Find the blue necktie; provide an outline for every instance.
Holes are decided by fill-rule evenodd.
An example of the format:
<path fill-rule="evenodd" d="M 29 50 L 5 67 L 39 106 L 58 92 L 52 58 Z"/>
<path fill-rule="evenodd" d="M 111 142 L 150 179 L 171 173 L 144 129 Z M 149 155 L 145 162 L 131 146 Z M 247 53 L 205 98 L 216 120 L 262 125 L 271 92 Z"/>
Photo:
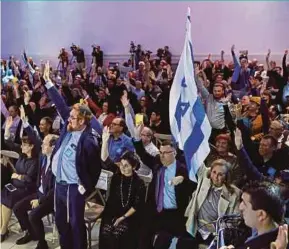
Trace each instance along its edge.
<path fill-rule="evenodd" d="M 68 132 L 63 140 L 63 141 L 60 147 L 60 151 L 58 159 L 57 170 L 56 181 L 59 182 L 61 181 L 61 174 L 62 162 L 62 158 L 64 151 L 64 150 L 66 147 L 72 136 L 72 133 L 70 132 Z"/>

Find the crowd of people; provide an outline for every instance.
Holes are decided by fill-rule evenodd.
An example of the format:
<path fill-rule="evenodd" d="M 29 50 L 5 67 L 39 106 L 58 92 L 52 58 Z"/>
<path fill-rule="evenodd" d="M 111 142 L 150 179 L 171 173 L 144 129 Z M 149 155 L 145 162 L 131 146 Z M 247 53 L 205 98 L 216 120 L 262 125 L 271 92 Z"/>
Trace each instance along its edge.
<path fill-rule="evenodd" d="M 288 50 L 284 53 L 281 64 L 270 60 L 270 49 L 266 57 L 266 65 L 261 64 L 244 50 L 238 57 L 235 51 L 235 45 L 231 47 L 232 61 L 225 61 L 223 50 L 219 59 L 213 61 L 210 54 L 206 60 L 194 62 L 194 74 L 199 96 L 203 103 L 212 129 L 210 140 L 210 153 L 196 174 L 197 182 L 190 181 L 183 153 L 177 146 L 171 134 L 169 120 L 169 95 L 174 76 L 170 53 L 167 46 L 159 59 L 150 58 L 150 54 L 143 53 L 138 58 L 136 68 L 124 72 L 117 66 L 104 68 L 103 53 L 98 46 L 94 47 L 91 68 L 86 67 L 83 49 L 73 44 L 73 54 L 76 58 L 76 64 L 70 65 L 67 52 L 63 48 L 59 56 L 60 62 L 56 70 L 48 62 L 38 65 L 24 52 L 20 60 L 12 56 L 7 60 L 1 60 L 1 150 L 10 150 L 19 153 L 19 159 L 10 161 L 1 157 L 1 243 L 9 237 L 8 225 L 13 212 L 25 234 L 16 241 L 17 245 L 25 244 L 32 240 L 38 241 L 37 249 L 48 249 L 42 218 L 53 213 L 58 232 L 61 249 L 87 249 L 87 235 L 84 217 L 86 199 L 95 189 L 102 169 L 113 172 L 108 199 L 101 215 L 99 249 L 142 249 L 197 248 L 200 244 L 210 248 L 288 249 L 289 185 L 289 66 L 286 61 Z M 227 226 L 223 231 L 224 238 L 220 241 L 218 224 L 227 219 L 238 221 L 234 226 Z M 147 188 L 141 176 L 149 178 L 150 182 Z M 160 144 L 157 134 L 165 136 Z"/>

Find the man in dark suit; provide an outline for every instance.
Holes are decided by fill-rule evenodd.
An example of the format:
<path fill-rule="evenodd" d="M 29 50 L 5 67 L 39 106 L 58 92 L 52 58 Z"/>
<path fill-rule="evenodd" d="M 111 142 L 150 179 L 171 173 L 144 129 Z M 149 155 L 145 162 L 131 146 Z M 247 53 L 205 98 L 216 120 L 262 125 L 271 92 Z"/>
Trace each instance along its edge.
<path fill-rule="evenodd" d="M 45 238 L 45 233 L 42 218 L 53 212 L 54 194 L 54 181 L 55 179 L 52 173 L 50 164 L 51 154 L 54 147 L 58 138 L 58 136 L 52 134 L 48 134 L 44 139 L 42 143 L 40 138 L 36 135 L 31 126 L 27 126 L 25 130 L 29 136 L 29 137 L 34 138 L 35 146 L 39 147 L 40 144 L 42 148 L 42 152 L 39 157 L 40 163 L 40 167 L 37 181 L 38 191 L 24 198 L 17 203 L 15 205 L 13 209 L 14 213 L 18 220 L 22 229 L 25 233 L 23 237 L 19 238 L 16 242 L 17 245 L 25 244 L 32 240 L 37 240 L 38 242 L 36 249 L 48 249 L 47 241 L 46 243 Z M 33 210 L 29 214 L 28 213 L 29 210 Z"/>
<path fill-rule="evenodd" d="M 141 235 L 140 248 L 149 248 L 153 243 L 155 248 L 169 248 L 173 238 L 185 233 L 185 220 L 184 213 L 189 201 L 191 195 L 196 186 L 194 183 L 189 180 L 186 167 L 176 160 L 176 151 L 173 145 L 170 141 L 164 141 L 160 148 L 160 155 L 154 156 L 149 155 L 145 150 L 141 142 L 136 142 L 134 143 L 137 153 L 140 157 L 143 163 L 152 169 L 153 174 L 153 178 L 148 190 L 147 204 L 144 211 L 144 224 Z M 154 244 L 152 241 L 155 234 L 156 238 Z"/>

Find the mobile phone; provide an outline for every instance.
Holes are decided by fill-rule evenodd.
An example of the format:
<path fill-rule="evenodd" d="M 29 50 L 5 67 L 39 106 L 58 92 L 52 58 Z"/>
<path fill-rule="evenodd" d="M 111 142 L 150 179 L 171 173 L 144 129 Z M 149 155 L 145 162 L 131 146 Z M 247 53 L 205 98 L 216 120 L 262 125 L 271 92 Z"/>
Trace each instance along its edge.
<path fill-rule="evenodd" d="M 135 120 L 136 126 L 138 126 L 142 124 L 143 124 L 143 120 L 144 118 L 143 114 L 136 114 L 135 116 Z"/>
<path fill-rule="evenodd" d="M 5 186 L 8 191 L 13 192 L 17 190 L 17 188 L 13 185 L 10 183 L 8 184 L 5 185 Z"/>

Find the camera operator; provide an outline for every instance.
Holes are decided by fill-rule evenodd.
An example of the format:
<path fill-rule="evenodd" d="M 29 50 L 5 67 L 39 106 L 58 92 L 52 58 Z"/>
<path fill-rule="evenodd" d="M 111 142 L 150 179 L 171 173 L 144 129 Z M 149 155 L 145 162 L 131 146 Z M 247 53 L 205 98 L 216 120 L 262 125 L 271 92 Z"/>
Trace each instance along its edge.
<path fill-rule="evenodd" d="M 167 46 L 165 46 L 163 52 L 163 59 L 166 60 L 167 63 L 171 65 L 171 59 L 172 55 L 170 51 L 169 52 L 169 47 Z"/>
<path fill-rule="evenodd" d="M 143 55 L 144 57 L 144 52 L 143 52 L 140 44 L 137 45 L 137 47 L 135 46 L 133 41 L 131 41 L 130 46 L 130 52 L 132 57 L 133 65 L 135 65 L 135 68 L 138 69 L 139 65 L 139 63 L 142 59 Z"/>
<path fill-rule="evenodd" d="M 68 52 L 64 49 L 66 48 L 62 48 L 58 57 L 58 58 L 60 61 L 62 65 L 62 69 L 66 71 L 69 62 L 67 61 L 69 60 L 68 57 Z"/>
<path fill-rule="evenodd" d="M 76 66 L 79 71 L 82 72 L 82 71 L 85 67 L 85 59 L 84 50 L 80 48 L 80 47 L 73 44 L 72 43 L 71 50 L 73 55 L 76 59 L 77 64 Z"/>
<path fill-rule="evenodd" d="M 104 66 L 103 65 L 103 52 L 100 48 L 100 46 L 98 46 L 92 45 L 93 50 L 91 56 L 92 54 L 92 63 L 96 65 L 96 68 Z"/>

